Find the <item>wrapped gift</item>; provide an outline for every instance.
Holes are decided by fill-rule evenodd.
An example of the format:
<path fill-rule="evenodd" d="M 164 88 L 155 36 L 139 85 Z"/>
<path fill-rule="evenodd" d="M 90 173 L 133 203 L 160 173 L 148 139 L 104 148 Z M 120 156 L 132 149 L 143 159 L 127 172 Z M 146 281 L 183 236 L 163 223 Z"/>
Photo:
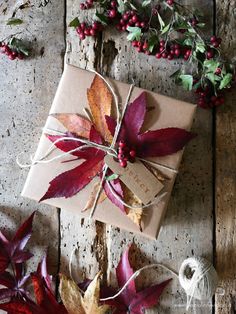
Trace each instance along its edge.
<path fill-rule="evenodd" d="M 182 157 L 184 145 L 195 136 L 189 130 L 192 124 L 196 106 L 117 81 L 103 78 L 99 75 L 70 65 L 66 65 L 40 141 L 22 193 L 23 196 L 66 210 L 84 217 L 91 217 L 102 222 L 113 225 L 132 232 L 140 233 L 150 238 L 156 238 L 158 234 L 168 203 L 174 182 Z"/>

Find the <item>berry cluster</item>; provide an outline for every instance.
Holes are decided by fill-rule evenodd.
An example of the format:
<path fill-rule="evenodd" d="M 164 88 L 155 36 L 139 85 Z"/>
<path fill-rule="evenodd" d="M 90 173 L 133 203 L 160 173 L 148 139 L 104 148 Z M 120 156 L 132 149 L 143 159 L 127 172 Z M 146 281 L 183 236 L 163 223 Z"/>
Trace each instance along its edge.
<path fill-rule="evenodd" d="M 223 104 L 224 104 L 224 97 L 221 95 L 216 96 L 214 95 L 212 90 L 208 87 L 210 86 L 206 86 L 205 88 L 201 87 L 197 88 L 195 92 L 198 96 L 199 94 L 198 104 L 200 107 L 206 109 L 206 108 L 210 108 L 217 107 Z"/>
<path fill-rule="evenodd" d="M 134 26 L 143 29 L 147 28 L 147 22 L 143 20 L 139 17 L 135 11 L 131 10 L 129 11 L 127 11 L 122 14 L 116 27 L 119 31 L 126 31 L 129 26 Z"/>
<path fill-rule="evenodd" d="M 124 1 L 120 1 L 126 3 L 126 8 L 121 14 L 118 0 L 103 0 L 101 5 L 97 0 L 87 0 L 81 4 L 81 9 L 89 9 L 94 6 L 96 1 L 96 7 L 100 6 L 101 11 L 97 17 L 100 22 L 94 20 L 92 26 L 84 23 L 74 26 L 79 36 L 82 40 L 89 36 L 96 36 L 106 25 L 114 25 L 119 32 L 129 32 L 128 40 L 133 37 L 132 45 L 139 53 L 143 53 L 154 56 L 158 59 L 165 59 L 170 60 L 181 58 L 186 62 L 197 61 L 199 68 L 196 78 L 201 80 L 201 84 L 199 82 L 194 88 L 199 98 L 198 105 L 205 108 L 221 105 L 224 101 L 220 91 L 224 88 L 228 88 L 235 81 L 232 80 L 222 88 L 222 84 L 225 74 L 221 75 L 221 68 L 217 69 L 216 73 L 211 73 L 220 76 L 216 82 L 211 82 L 204 72 L 203 65 L 205 60 L 219 60 L 219 53 L 218 49 L 222 41 L 219 37 L 213 36 L 207 40 L 202 39 L 198 29 L 204 25 L 196 15 L 196 14 L 173 0 L 168 0 L 162 1 L 170 7 L 171 14 L 177 10 L 180 17 L 179 7 L 181 7 L 183 12 L 182 23 L 175 21 L 171 24 L 168 24 L 163 21 L 161 22 L 162 11 L 166 11 L 166 6 L 161 2 L 155 5 L 151 2 L 149 8 L 145 5 L 145 9 L 141 8 L 135 1 L 129 1 L 130 5 Z M 169 33 L 174 31 L 181 33 L 174 39 L 170 38 Z M 227 75 L 234 76 L 234 70 L 227 67 Z M 163 28 L 169 25 L 172 26 L 163 33 Z M 202 50 L 198 48 L 199 41 L 202 46 Z M 221 95 L 215 96 L 216 91 Z M 203 85 L 200 89 L 198 85 Z M 181 84 L 181 81 L 175 80 Z"/>
<path fill-rule="evenodd" d="M 76 29 L 77 32 L 81 40 L 84 40 L 86 37 L 93 36 L 93 37 L 97 35 L 98 32 L 102 30 L 102 24 L 100 22 L 94 21 L 92 25 L 93 26 L 90 26 L 85 23 L 84 22 L 79 25 Z"/>
<path fill-rule="evenodd" d="M 1 53 L 7 55 L 10 60 L 15 60 L 17 58 L 20 60 L 24 59 L 24 54 L 18 52 L 10 48 L 10 46 L 6 43 L 0 42 L 0 49 Z"/>
<path fill-rule="evenodd" d="M 137 152 L 133 149 L 130 149 L 126 144 L 124 141 L 120 141 L 118 145 L 119 145 L 118 152 L 118 159 L 121 167 L 125 168 L 127 165 L 127 163 L 128 161 L 133 162 L 135 161 L 136 153 Z"/>

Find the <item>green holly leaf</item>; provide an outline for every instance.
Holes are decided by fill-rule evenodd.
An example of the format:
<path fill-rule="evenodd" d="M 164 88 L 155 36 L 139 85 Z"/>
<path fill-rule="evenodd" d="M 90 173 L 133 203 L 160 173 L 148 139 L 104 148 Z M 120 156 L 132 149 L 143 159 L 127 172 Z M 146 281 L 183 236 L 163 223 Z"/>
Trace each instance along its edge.
<path fill-rule="evenodd" d="M 95 19 L 101 23 L 105 25 L 108 25 L 109 21 L 108 17 L 102 13 L 96 12 L 95 15 Z"/>
<path fill-rule="evenodd" d="M 206 49 L 204 42 L 199 41 L 197 42 L 196 43 L 196 52 L 198 52 L 198 51 L 202 53 L 203 53 L 207 50 Z"/>
<path fill-rule="evenodd" d="M 29 52 L 30 54 L 28 47 L 24 44 L 22 40 L 15 37 L 12 37 L 10 41 L 9 40 L 9 45 L 11 49 L 24 54 L 25 56 L 29 56 Z"/>
<path fill-rule="evenodd" d="M 74 18 L 69 24 L 69 27 L 74 27 L 75 28 L 79 26 L 80 24 L 78 17 Z"/>
<path fill-rule="evenodd" d="M 170 24 L 167 25 L 163 28 L 161 33 L 162 35 L 169 31 L 170 28 Z"/>
<path fill-rule="evenodd" d="M 148 50 L 151 52 L 153 52 L 154 49 L 157 44 L 158 44 L 159 40 L 157 35 L 153 35 L 149 38 L 148 43 Z"/>
<path fill-rule="evenodd" d="M 10 18 L 9 20 L 8 18 L 7 25 L 9 25 L 14 26 L 19 25 L 23 23 L 23 20 L 22 19 L 14 18 Z"/>
<path fill-rule="evenodd" d="M 196 26 L 199 28 L 203 28 L 207 25 L 204 23 L 198 23 Z"/>
<path fill-rule="evenodd" d="M 118 4 L 118 7 L 117 8 L 119 13 L 123 14 L 126 10 L 127 9 L 127 5 L 126 5 L 125 1 L 121 0 L 117 0 Z"/>
<path fill-rule="evenodd" d="M 136 40 L 140 40 L 142 33 L 141 28 L 137 27 L 132 27 L 130 26 L 126 29 L 128 30 L 130 34 L 127 36 L 127 40 L 130 41 Z"/>
<path fill-rule="evenodd" d="M 152 1 L 153 0 L 146 0 L 142 2 L 142 7 L 145 7 L 149 5 Z"/>
<path fill-rule="evenodd" d="M 179 76 L 179 77 L 181 81 L 181 83 L 184 89 L 188 91 L 192 90 L 193 84 L 193 76 L 191 75 L 183 74 Z"/>
<path fill-rule="evenodd" d="M 158 18 L 161 28 L 161 32 L 165 26 L 165 24 L 162 18 L 158 12 Z"/>
<path fill-rule="evenodd" d="M 183 45 L 189 46 L 192 47 L 193 45 L 193 40 L 191 38 L 187 38 L 183 41 Z"/>
<path fill-rule="evenodd" d="M 216 69 L 219 67 L 220 63 L 218 61 L 214 60 L 205 60 L 203 64 L 206 69 L 207 67 L 207 72 L 210 72 L 215 73 Z"/>
<path fill-rule="evenodd" d="M 112 181 L 120 177 L 119 176 L 119 175 L 114 173 L 113 174 L 107 177 L 106 176 L 106 181 Z"/>
<path fill-rule="evenodd" d="M 227 73 L 223 78 L 221 81 L 219 88 L 222 89 L 223 89 L 228 86 L 229 86 L 232 80 L 233 76 L 231 73 Z"/>

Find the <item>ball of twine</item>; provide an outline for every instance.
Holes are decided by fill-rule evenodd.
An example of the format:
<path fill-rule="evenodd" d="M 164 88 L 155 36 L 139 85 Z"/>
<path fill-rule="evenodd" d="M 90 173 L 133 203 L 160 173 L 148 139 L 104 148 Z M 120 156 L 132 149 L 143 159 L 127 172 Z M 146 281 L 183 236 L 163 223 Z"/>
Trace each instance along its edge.
<path fill-rule="evenodd" d="M 192 299 L 193 298 L 200 300 L 206 300 L 211 298 L 215 294 L 218 282 L 218 278 L 217 273 L 213 265 L 207 260 L 201 257 L 192 257 L 184 260 L 180 268 L 179 275 L 179 281 L 181 285 L 185 291 L 187 295 L 187 308 L 190 304 Z"/>

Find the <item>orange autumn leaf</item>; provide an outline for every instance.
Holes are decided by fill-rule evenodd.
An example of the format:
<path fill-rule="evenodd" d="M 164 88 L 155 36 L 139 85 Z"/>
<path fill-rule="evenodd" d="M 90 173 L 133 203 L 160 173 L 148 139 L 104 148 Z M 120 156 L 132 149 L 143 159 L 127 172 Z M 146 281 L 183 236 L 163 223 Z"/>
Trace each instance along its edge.
<path fill-rule="evenodd" d="M 95 124 L 97 130 L 103 137 L 107 142 L 111 142 L 112 140 L 112 136 L 108 128 L 105 117 L 111 115 L 112 100 L 113 98 L 112 94 L 108 88 L 105 82 L 97 75 L 96 74 L 90 88 L 87 91 L 87 96 L 94 124 Z"/>
<path fill-rule="evenodd" d="M 89 138 L 91 128 L 92 124 L 90 121 L 83 117 L 76 114 L 66 114 L 62 113 L 64 114 L 53 114 L 52 116 L 54 117 L 63 124 L 63 125 L 69 132 L 74 133 L 79 136 L 85 138 Z"/>

